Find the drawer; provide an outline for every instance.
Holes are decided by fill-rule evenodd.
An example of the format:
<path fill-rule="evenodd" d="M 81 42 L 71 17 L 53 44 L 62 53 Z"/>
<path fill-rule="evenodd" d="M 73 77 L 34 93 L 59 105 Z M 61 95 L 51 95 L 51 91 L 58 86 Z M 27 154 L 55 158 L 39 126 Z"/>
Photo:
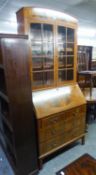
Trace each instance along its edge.
<path fill-rule="evenodd" d="M 65 112 L 66 118 L 67 119 L 71 117 L 73 117 L 73 118 L 81 114 L 86 114 L 86 105 L 82 105 L 82 106 L 77 107 Z"/>
<path fill-rule="evenodd" d="M 45 142 L 40 143 L 39 146 L 39 154 L 40 156 L 47 153 L 54 152 L 54 149 L 59 149 L 59 147 L 65 145 L 63 144 L 67 144 L 67 142 L 70 142 L 77 137 L 78 137 L 82 134 L 84 134 L 85 128 L 80 129 L 82 130 L 77 130 L 79 129 L 72 131 L 69 132 L 69 131 L 59 136 L 54 138 L 54 139 L 49 140 Z"/>
<path fill-rule="evenodd" d="M 70 120 L 74 120 L 74 117 L 76 117 L 81 114 L 83 113 L 85 115 L 84 113 L 86 112 L 86 105 L 82 105 L 82 106 L 75 108 L 72 109 L 67 111 L 63 111 L 65 112 L 61 114 L 61 113 L 56 114 L 56 115 L 44 118 L 38 120 L 38 128 L 41 129 L 50 128 L 54 126 L 55 124 L 56 126 L 60 125 L 66 121 L 69 121 L 70 123 Z"/>
<path fill-rule="evenodd" d="M 74 133 L 74 137 L 77 137 L 85 133 L 85 128 L 86 130 L 85 125 L 81 125 L 79 128 L 75 128 Z"/>
<path fill-rule="evenodd" d="M 86 117 L 85 116 L 80 114 L 79 117 L 76 118 L 76 122 L 74 122 L 74 127 L 80 127 L 81 125 L 85 125 L 86 121 Z"/>
<path fill-rule="evenodd" d="M 67 131 L 65 132 L 63 141 L 65 142 L 63 143 L 70 142 L 71 142 L 71 140 L 75 139 L 75 138 L 80 136 L 81 135 L 85 133 L 85 125 L 81 126 L 83 125 L 79 126 L 81 127 L 75 128 L 73 130 Z"/>
<path fill-rule="evenodd" d="M 64 126 L 64 132 L 70 131 L 74 129 L 74 121 L 75 120 L 71 119 L 68 121 L 69 120 L 65 121 Z"/>
<path fill-rule="evenodd" d="M 58 149 L 58 147 L 63 145 L 64 143 L 64 134 L 63 134 L 59 136 L 54 138 L 55 139 L 52 139 L 46 142 L 40 144 L 39 147 L 40 155 L 47 153 L 51 151 L 55 152 L 54 151 L 54 149 Z"/>
<path fill-rule="evenodd" d="M 50 153 L 51 150 L 51 152 L 53 151 L 54 153 L 54 149 L 58 149 L 59 146 L 64 146 L 62 145 L 68 142 L 70 142 L 77 137 L 78 137 L 83 134 L 85 133 L 85 125 L 82 126 L 82 125 L 78 128 L 74 128 L 73 130 L 67 131 L 60 135 L 54 138 L 44 142 L 40 143 L 39 144 L 39 154 L 42 155 L 46 153 Z"/>
<path fill-rule="evenodd" d="M 73 140 L 76 136 L 74 130 L 69 130 L 71 131 L 67 131 L 65 132 L 63 142 L 65 143 L 70 141 L 70 143 L 72 139 Z"/>
<path fill-rule="evenodd" d="M 70 110 L 66 111 L 65 112 L 65 120 L 68 121 L 74 120 L 74 118 L 78 116 L 80 113 L 80 107 L 76 107 L 78 108 L 74 108 Z"/>
<path fill-rule="evenodd" d="M 38 132 L 39 138 L 39 142 L 43 142 L 53 138 L 57 136 L 62 134 L 63 132 L 64 134 L 64 123 L 61 124 L 59 125 L 60 124 L 56 125 L 52 126 L 52 127 L 40 130 L 39 131 L 41 132 Z"/>
<path fill-rule="evenodd" d="M 58 125 L 62 124 L 63 121 L 65 117 L 65 113 L 61 115 L 62 114 L 60 114 L 53 116 L 47 117 L 43 119 L 38 120 L 38 128 L 41 129 L 50 128 L 54 126 L 58 126 Z"/>

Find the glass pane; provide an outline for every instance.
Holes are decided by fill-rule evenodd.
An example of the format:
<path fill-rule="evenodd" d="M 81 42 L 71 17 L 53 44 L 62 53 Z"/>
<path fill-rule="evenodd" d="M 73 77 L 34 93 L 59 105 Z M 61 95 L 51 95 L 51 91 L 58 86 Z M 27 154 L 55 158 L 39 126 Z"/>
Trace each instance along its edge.
<path fill-rule="evenodd" d="M 59 76 L 58 74 L 59 78 L 58 76 L 59 80 L 60 81 L 65 81 L 66 79 L 66 70 L 59 70 Z"/>
<path fill-rule="evenodd" d="M 53 50 L 54 52 L 53 43 L 46 42 L 48 43 L 43 43 L 43 48 L 44 62 L 44 68 L 48 69 L 49 68 L 53 68 L 54 60 L 54 55 Z"/>
<path fill-rule="evenodd" d="M 67 65 L 65 66 L 69 67 L 73 67 L 74 63 L 74 57 L 72 56 L 68 56 L 67 59 Z"/>
<path fill-rule="evenodd" d="M 32 86 L 38 86 L 43 85 L 43 73 L 41 72 L 33 72 L 33 79 Z"/>
<path fill-rule="evenodd" d="M 53 39 L 53 26 L 48 24 L 43 24 L 43 40 L 52 41 Z"/>
<path fill-rule="evenodd" d="M 62 43 L 64 44 L 58 44 L 58 48 L 59 56 L 63 56 L 66 55 L 66 43 Z"/>
<path fill-rule="evenodd" d="M 66 43 L 66 28 L 62 26 L 59 26 L 58 29 L 58 42 L 64 42 L 65 41 Z"/>
<path fill-rule="evenodd" d="M 40 44 L 37 40 L 36 42 L 32 43 L 32 64 L 33 70 L 38 69 L 36 70 L 41 69 L 43 68 L 43 62 L 42 53 L 42 49 L 41 42 Z"/>
<path fill-rule="evenodd" d="M 67 29 L 67 42 L 74 42 L 74 29 L 68 28 Z"/>
<path fill-rule="evenodd" d="M 53 84 L 54 79 L 54 75 L 53 71 L 47 71 L 49 72 L 44 72 L 44 83 L 45 85 L 49 85 Z"/>
<path fill-rule="evenodd" d="M 67 43 L 67 49 L 66 47 L 67 55 L 74 55 L 74 44 L 68 43 Z"/>
<path fill-rule="evenodd" d="M 53 54 L 54 48 L 53 47 L 53 43 L 45 42 L 43 44 L 43 55 L 50 56 L 54 55 Z"/>
<path fill-rule="evenodd" d="M 66 57 L 62 56 L 59 56 L 59 68 L 64 67 L 66 67 Z"/>
<path fill-rule="evenodd" d="M 51 57 L 45 57 L 44 60 L 44 64 L 43 62 L 44 69 L 49 69 L 53 68 L 53 57 L 49 56 Z"/>
<path fill-rule="evenodd" d="M 69 71 L 67 68 L 67 80 L 73 80 L 73 69 L 69 69 Z"/>
<path fill-rule="evenodd" d="M 32 66 L 33 70 L 39 70 L 43 69 L 43 57 L 41 60 L 41 57 L 33 57 L 32 60 Z"/>
<path fill-rule="evenodd" d="M 42 47 L 41 42 L 36 41 L 32 43 L 32 56 L 41 56 L 42 54 Z"/>
<path fill-rule="evenodd" d="M 31 40 L 41 40 L 42 36 L 41 31 L 41 24 L 35 23 L 34 23 L 30 25 L 30 34 Z"/>

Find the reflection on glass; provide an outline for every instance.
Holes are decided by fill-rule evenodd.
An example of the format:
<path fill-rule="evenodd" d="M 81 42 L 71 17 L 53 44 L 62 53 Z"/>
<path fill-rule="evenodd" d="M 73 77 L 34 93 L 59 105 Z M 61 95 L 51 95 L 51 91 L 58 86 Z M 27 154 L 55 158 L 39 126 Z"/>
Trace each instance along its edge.
<path fill-rule="evenodd" d="M 33 86 L 38 86 L 47 85 L 51 85 L 53 83 L 54 79 L 54 75 L 53 71 L 45 71 L 47 72 L 43 71 L 45 72 L 34 72 L 33 75 Z"/>
<path fill-rule="evenodd" d="M 44 69 L 48 69 L 53 68 L 53 63 L 54 65 L 53 61 L 54 59 L 53 50 L 54 52 L 53 47 L 53 43 L 44 43 L 43 45 L 43 49 L 44 61 L 43 59 L 44 65 Z"/>
<path fill-rule="evenodd" d="M 30 34 L 31 40 L 41 40 L 42 36 L 41 29 L 41 24 L 37 23 L 32 23 L 30 26 Z"/>
<path fill-rule="evenodd" d="M 74 29 L 70 28 L 67 28 L 67 42 L 74 42 Z"/>
<path fill-rule="evenodd" d="M 52 25 L 46 24 L 44 24 L 43 27 L 43 40 L 52 41 L 53 39 L 53 29 Z"/>
<path fill-rule="evenodd" d="M 33 70 L 41 70 L 43 67 L 43 59 L 42 59 L 39 57 L 33 57 L 32 60 L 32 66 Z"/>
<path fill-rule="evenodd" d="M 68 56 L 67 59 L 67 67 L 73 67 L 74 61 L 74 57 L 72 56 Z"/>
<path fill-rule="evenodd" d="M 42 70 L 42 71 L 46 69 L 50 69 L 53 68 L 54 60 L 54 52 L 53 35 L 53 26 L 49 24 L 45 24 L 33 23 L 35 24 L 31 24 L 31 38 L 32 54 L 32 60 L 33 70 Z"/>
<path fill-rule="evenodd" d="M 49 69 L 53 68 L 53 57 L 45 57 L 44 60 L 44 65 L 43 63 L 44 69 Z"/>
<path fill-rule="evenodd" d="M 73 69 L 67 69 L 67 80 L 73 80 Z"/>
<path fill-rule="evenodd" d="M 42 48 L 41 43 L 35 42 L 33 43 L 32 44 L 32 56 L 36 56 L 34 55 L 38 56 L 42 55 Z"/>
<path fill-rule="evenodd" d="M 59 78 L 58 76 L 59 80 L 60 81 L 65 81 L 66 79 L 66 70 L 59 70 L 59 76 L 58 74 Z"/>
<path fill-rule="evenodd" d="M 47 85 L 51 85 L 53 83 L 54 77 L 53 71 L 47 71 L 49 72 L 44 72 L 44 84 Z"/>
<path fill-rule="evenodd" d="M 49 42 L 45 43 L 47 42 L 43 43 L 43 55 L 45 55 L 49 56 L 49 57 L 53 55 L 53 43 L 47 43 Z"/>
<path fill-rule="evenodd" d="M 33 84 L 31 85 L 35 86 L 38 86 L 43 85 L 43 72 L 33 72 Z"/>
<path fill-rule="evenodd" d="M 58 29 L 58 42 L 64 42 L 65 41 L 66 43 L 66 28 L 62 26 L 59 26 Z"/>
<path fill-rule="evenodd" d="M 58 44 L 58 48 L 59 56 L 67 55 L 66 54 L 66 43 L 62 43 L 64 44 Z"/>
<path fill-rule="evenodd" d="M 59 56 L 59 68 L 62 67 L 60 68 L 65 67 L 66 67 L 66 57 L 62 56 Z"/>
<path fill-rule="evenodd" d="M 67 49 L 66 47 L 67 55 L 74 55 L 74 44 L 70 43 L 67 43 Z"/>

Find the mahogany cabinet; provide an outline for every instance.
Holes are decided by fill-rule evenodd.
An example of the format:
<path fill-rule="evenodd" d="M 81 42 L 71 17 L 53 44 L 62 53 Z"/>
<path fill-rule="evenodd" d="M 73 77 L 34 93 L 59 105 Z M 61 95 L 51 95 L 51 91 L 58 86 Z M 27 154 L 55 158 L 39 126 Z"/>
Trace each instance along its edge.
<path fill-rule="evenodd" d="M 68 15 L 64 15 L 63 13 L 54 11 L 52 10 L 46 10 L 38 8 L 24 7 L 17 12 L 18 32 L 18 33 L 23 34 L 28 34 L 29 36 L 31 47 L 32 66 L 30 66 L 30 72 L 32 76 L 32 90 L 36 90 L 44 88 L 60 86 L 66 84 L 72 83 L 76 81 L 76 59 L 77 41 L 76 36 L 77 24 L 77 20 L 69 17 Z"/>
<path fill-rule="evenodd" d="M 29 49 L 28 42 L 28 36 L 24 35 L 0 34 L 0 141 L 8 159 L 14 170 L 16 175 L 25 175 L 32 174 L 36 175 L 38 171 L 37 154 L 36 134 L 36 130 L 35 123 L 36 123 L 33 110 L 32 97 L 31 86 L 30 65 Z"/>
<path fill-rule="evenodd" d="M 35 110 L 37 120 L 38 140 L 39 158 L 40 164 L 42 164 L 42 160 L 47 156 L 65 146 L 79 139 L 82 139 L 82 143 L 84 143 L 85 134 L 86 118 L 86 102 L 84 97 L 80 89 L 77 84 L 72 84 L 72 85 L 56 88 L 55 88 L 48 90 L 37 91 L 33 92 L 33 102 Z"/>

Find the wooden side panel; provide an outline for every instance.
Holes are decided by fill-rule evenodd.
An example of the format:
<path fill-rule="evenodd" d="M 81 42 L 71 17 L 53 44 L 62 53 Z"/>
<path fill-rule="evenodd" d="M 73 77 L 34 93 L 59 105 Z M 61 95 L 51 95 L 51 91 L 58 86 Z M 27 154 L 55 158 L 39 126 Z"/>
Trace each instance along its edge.
<path fill-rule="evenodd" d="M 17 16 L 18 28 L 18 33 L 21 34 L 27 34 L 28 32 L 28 16 L 29 14 L 27 9 L 23 10 L 25 9 L 21 9 L 21 10 L 17 12 Z M 27 15 L 27 13 L 28 13 L 28 14 Z"/>
<path fill-rule="evenodd" d="M 14 137 L 16 153 L 18 174 L 21 175 L 26 175 L 37 169 L 37 161 L 36 142 L 35 121 L 35 119 L 32 107 L 31 83 L 29 67 L 29 60 L 28 58 L 29 52 L 27 40 L 15 38 L 4 38 L 2 40 L 2 46 L 4 62 L 5 74 L 6 81 L 7 87 L 7 93 L 9 100 L 10 106 L 11 120 L 13 124 Z"/>

